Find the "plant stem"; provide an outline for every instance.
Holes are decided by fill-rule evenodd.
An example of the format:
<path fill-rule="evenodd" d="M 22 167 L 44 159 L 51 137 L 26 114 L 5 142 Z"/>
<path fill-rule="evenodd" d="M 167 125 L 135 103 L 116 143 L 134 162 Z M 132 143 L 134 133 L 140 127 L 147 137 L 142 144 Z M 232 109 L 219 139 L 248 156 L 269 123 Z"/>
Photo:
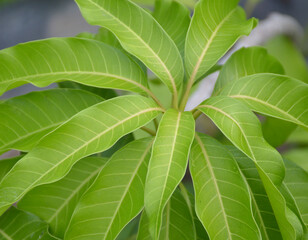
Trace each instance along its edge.
<path fill-rule="evenodd" d="M 158 130 L 159 123 L 158 122 L 156 117 L 153 121 L 154 121 L 154 123 L 156 131 Z"/>
<path fill-rule="evenodd" d="M 158 99 L 151 90 L 150 90 L 146 88 L 144 89 L 153 100 L 165 111 L 165 108 L 164 107 Z"/>
<path fill-rule="evenodd" d="M 141 127 L 140 129 L 146 132 L 152 136 L 156 136 L 156 132 L 151 129 L 150 129 L 146 127 Z"/>
<path fill-rule="evenodd" d="M 202 112 L 198 110 L 194 112 L 193 115 L 194 119 L 196 120 L 202 113 Z"/>
<path fill-rule="evenodd" d="M 180 105 L 180 111 L 184 111 L 189 97 L 190 91 L 194 81 L 193 80 L 192 76 L 187 83 L 187 84 L 184 89 L 186 89 L 182 98 Z"/>

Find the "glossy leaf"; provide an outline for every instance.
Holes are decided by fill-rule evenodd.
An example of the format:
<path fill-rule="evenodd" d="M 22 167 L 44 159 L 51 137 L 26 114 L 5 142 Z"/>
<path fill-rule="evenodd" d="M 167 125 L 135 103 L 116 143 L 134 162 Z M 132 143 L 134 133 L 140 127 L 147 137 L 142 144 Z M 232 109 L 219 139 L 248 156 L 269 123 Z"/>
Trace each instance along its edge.
<path fill-rule="evenodd" d="M 243 48 L 235 52 L 228 60 L 223 66 L 216 82 L 215 87 L 213 92 L 215 95 L 220 92 L 225 85 L 240 78 L 251 75 L 259 73 L 269 73 L 284 74 L 284 69 L 280 62 L 274 57 L 268 54 L 267 50 L 262 47 L 252 47 L 248 48 Z"/>
<path fill-rule="evenodd" d="M 64 239 L 107 239 L 114 240 L 123 227 L 130 221 L 142 210 L 144 203 L 143 192 L 150 152 L 152 145 L 154 139 L 142 139 L 130 143 L 123 148 L 116 152 L 103 169 L 91 187 L 81 199 L 73 215 L 70 225 Z"/>
<path fill-rule="evenodd" d="M 265 115 L 277 118 L 300 125 L 308 129 L 308 85 L 286 76 L 267 73 L 262 73 L 245 77 L 232 83 L 225 87 L 221 93 L 221 95 L 226 95 L 240 100 L 247 104 L 252 110 Z"/>
<path fill-rule="evenodd" d="M 254 164 L 250 159 L 237 149 L 232 146 L 228 146 L 228 149 L 232 154 L 237 162 L 241 172 L 242 172 L 245 181 L 247 181 L 252 202 L 253 212 L 254 218 L 256 221 L 260 230 L 263 240 L 271 240 L 273 239 L 278 240 L 282 240 L 282 238 L 275 216 L 269 200 L 260 177 L 257 169 Z"/>
<path fill-rule="evenodd" d="M 64 178 L 57 182 L 40 186 L 33 189 L 24 196 L 18 203 L 18 208 L 32 213 L 39 217 L 49 224 L 49 230 L 51 234 L 60 238 L 63 238 L 68 225 L 74 210 L 81 197 L 93 182 L 105 164 L 108 159 L 101 158 L 89 157 L 81 160 L 74 165 L 71 171 Z"/>
<path fill-rule="evenodd" d="M 53 39 L 40 40 L 17 45 L 0 51 L 0 94 L 10 89 L 17 87 L 26 83 L 30 83 L 39 87 L 45 87 L 52 83 L 67 80 L 73 81 L 91 86 L 103 88 L 113 88 L 143 93 L 148 92 L 146 78 L 143 72 L 136 63 L 132 61 L 124 54 L 118 50 L 98 41 L 88 39 L 76 38 L 51 38 Z"/>
<path fill-rule="evenodd" d="M 174 239 L 192 240 L 196 239 L 196 232 L 194 223 L 194 219 L 192 215 L 189 207 L 181 191 L 176 189 L 167 204 L 164 210 L 163 215 L 163 219 L 159 237 L 157 239 L 161 240 Z M 149 228 L 150 223 L 145 211 L 142 214 L 139 226 L 139 230 L 137 240 L 152 240 L 150 233 Z"/>
<path fill-rule="evenodd" d="M 39 141 L 43 136 L 52 131 L 57 127 L 82 110 L 100 102 L 104 99 L 90 93 L 80 90 L 58 89 L 53 89 L 40 92 L 34 92 L 0 102 L 0 143 L 0 153 L 13 149 L 20 150 L 26 152 L 32 149 Z"/>
<path fill-rule="evenodd" d="M 3 180 L 0 184 L 0 212 L 2 212 L 19 199 L 26 193 L 33 188 L 40 185 L 53 182 L 58 180 L 65 176 L 75 162 L 86 156 L 106 150 L 112 146 L 119 138 L 129 133 L 146 124 L 158 115 L 161 110 L 152 100 L 139 96 L 125 96 L 111 99 L 88 108 L 79 113 L 58 128 L 53 133 L 46 136 L 30 153 L 20 160 Z"/>
<path fill-rule="evenodd" d="M 246 184 L 241 174 L 235 161 L 224 146 L 215 140 L 209 137 L 199 133 L 196 137 L 191 150 L 190 169 L 193 181 L 196 197 L 196 213 L 206 229 L 209 235 L 210 239 L 234 239 L 238 238 L 243 239 L 261 239 L 260 233 L 252 215 L 252 207 L 250 201 L 250 195 Z"/>
<path fill-rule="evenodd" d="M 302 237 L 303 229 L 300 221 L 295 214 L 287 206 L 286 201 L 279 190 L 281 186 L 285 171 L 282 159 L 278 152 L 265 141 L 262 136 L 261 126 L 256 116 L 250 111 L 248 107 L 239 101 L 228 97 L 221 96 L 211 98 L 203 102 L 199 107 L 200 110 L 213 120 L 213 121 L 228 139 L 239 149 L 255 162 L 257 168 L 261 179 L 263 183 L 270 201 L 283 237 L 287 239 L 297 239 Z"/>
<path fill-rule="evenodd" d="M 190 23 L 190 13 L 189 9 L 184 6 L 179 2 L 171 0 L 155 0 L 155 8 L 153 14 L 154 17 L 167 33 L 175 43 L 179 50 L 182 56 L 184 56 L 184 50 L 186 34 Z"/>
<path fill-rule="evenodd" d="M 12 207 L 0 217 L 0 239 L 13 240 L 21 240 L 19 239 L 28 240 L 36 240 L 41 238 L 39 238 L 47 229 L 48 225 L 36 216 L 32 214 L 24 212 L 15 208 L 16 207 Z"/>
<path fill-rule="evenodd" d="M 183 79 L 184 72 L 181 57 L 175 44 L 162 28 L 149 13 L 129 1 L 117 0 L 101 0 L 97 1 L 91 0 L 76 0 L 77 3 L 84 17 L 90 24 L 97 25 L 107 28 L 116 35 L 124 49 L 138 58 L 162 80 L 168 87 L 175 96 L 177 94 Z"/>
<path fill-rule="evenodd" d="M 145 188 L 145 210 L 150 222 L 150 232 L 155 240 L 159 235 L 161 225 L 163 209 L 174 191 L 184 176 L 186 169 L 188 160 L 188 156 L 193 139 L 195 127 L 194 119 L 190 112 L 179 112 L 173 109 L 169 109 L 163 116 L 159 126 L 157 134 L 153 146 Z"/>
<path fill-rule="evenodd" d="M 192 82 L 196 80 L 213 67 L 216 63 L 232 46 L 241 36 L 249 34 L 256 24 L 256 20 L 254 19 L 246 20 L 244 9 L 237 7 L 239 0 L 201 0 L 196 6 L 192 20 L 187 35 L 185 49 L 185 65 L 189 81 Z"/>

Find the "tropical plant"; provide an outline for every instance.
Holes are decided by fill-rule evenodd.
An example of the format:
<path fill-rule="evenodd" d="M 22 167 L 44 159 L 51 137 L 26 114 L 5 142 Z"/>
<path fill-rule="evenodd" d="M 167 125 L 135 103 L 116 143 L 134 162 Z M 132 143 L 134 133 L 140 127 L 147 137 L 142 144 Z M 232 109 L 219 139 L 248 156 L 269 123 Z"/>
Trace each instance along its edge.
<path fill-rule="evenodd" d="M 41 87 L 57 82 L 60 88 L 31 93 L 0 102 L 0 154 L 15 149 L 22 152 L 21 156 L 0 161 L 0 239 L 156 239 L 291 239 L 304 239 L 308 223 L 307 191 L 308 173 L 297 164 L 282 158 L 278 151 L 263 138 L 261 123 L 255 113 L 288 125 L 289 135 L 297 124 L 306 132 L 308 128 L 308 85 L 285 74 L 281 64 L 263 48 L 255 47 L 239 50 L 220 68 L 215 65 L 241 36 L 248 35 L 258 22 L 254 19 L 246 20 L 245 13 L 236 0 L 200 0 L 196 6 L 191 20 L 189 10 L 178 2 L 157 0 L 152 14 L 128 0 L 76 0 L 83 16 L 91 24 L 102 27 L 97 34 L 84 33 L 72 38 L 54 38 L 24 43 L 0 51 L 0 93 L 28 83 Z M 212 96 L 190 111 L 184 110 L 193 87 L 203 78 L 218 68 L 220 73 Z M 195 120 L 202 114 L 208 116 L 216 125 L 227 140 L 222 143 L 210 136 L 195 131 Z M 153 88 L 162 81 L 171 95 L 154 94 Z M 192 177 L 194 191 L 190 191 L 188 182 L 181 183 L 185 175 Z M 190 174 L 187 172 L 188 158 Z"/>

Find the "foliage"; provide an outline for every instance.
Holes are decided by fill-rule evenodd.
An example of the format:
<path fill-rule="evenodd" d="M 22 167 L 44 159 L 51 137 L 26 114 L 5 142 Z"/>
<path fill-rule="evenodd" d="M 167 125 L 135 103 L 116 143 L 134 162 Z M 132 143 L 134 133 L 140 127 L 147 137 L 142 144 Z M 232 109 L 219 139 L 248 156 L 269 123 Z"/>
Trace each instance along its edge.
<path fill-rule="evenodd" d="M 218 239 L 304 239 L 307 234 L 307 197 L 308 181 L 307 164 L 304 160 L 307 149 L 285 153 L 285 160 L 275 148 L 288 138 L 297 141 L 308 137 L 298 135 L 308 131 L 308 87 L 304 79 L 294 79 L 278 60 L 261 47 L 243 48 L 238 51 L 221 67 L 215 65 L 241 36 L 248 35 L 257 24 L 255 19 L 246 20 L 245 13 L 236 0 L 202 0 L 197 2 L 192 19 L 187 8 L 179 2 L 156 0 L 153 14 L 128 0 L 76 0 L 83 16 L 89 23 L 102 27 L 97 34 L 83 33 L 71 38 L 54 38 L 24 43 L 0 51 L 0 94 L 27 83 L 42 87 L 56 82 L 60 88 L 31 93 L 0 102 L 0 154 L 15 148 L 23 153 L 20 157 L 0 160 L 0 239 L 7 239 L 185 239 L 189 240 Z M 193 87 L 214 69 L 220 71 L 213 95 L 189 112 L 184 109 Z M 195 121 L 202 113 L 210 118 L 228 141 L 220 142 L 212 137 L 195 131 Z M 170 98 L 157 93 L 155 85 L 164 84 L 169 92 Z M 270 122 L 262 125 L 256 114 L 265 116 Z M 184 180 L 192 176 L 193 191 L 189 191 L 191 183 Z M 141 137 L 140 130 L 147 136 Z M 147 73 L 150 69 L 154 77 Z"/>

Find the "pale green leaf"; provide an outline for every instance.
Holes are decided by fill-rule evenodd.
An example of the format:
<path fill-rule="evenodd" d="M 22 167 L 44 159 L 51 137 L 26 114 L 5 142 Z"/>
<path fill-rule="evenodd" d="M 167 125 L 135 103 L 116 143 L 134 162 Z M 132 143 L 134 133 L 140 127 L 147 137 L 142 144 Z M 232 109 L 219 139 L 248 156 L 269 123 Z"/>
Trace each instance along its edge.
<path fill-rule="evenodd" d="M 190 169 L 193 181 L 196 197 L 196 213 L 206 229 L 209 235 L 210 239 L 261 239 L 261 235 L 253 218 L 249 192 L 246 184 L 241 174 L 235 161 L 224 146 L 217 141 L 205 135 L 199 133 L 196 137 L 192 147 L 190 161 Z"/>
<path fill-rule="evenodd" d="M 285 76 L 268 73 L 261 73 L 242 78 L 229 84 L 222 90 L 221 95 L 226 95 L 240 100 L 247 104 L 252 110 L 262 114 L 297 124 L 302 126 L 308 129 L 308 85 L 295 79 Z"/>
<path fill-rule="evenodd" d="M 106 150 L 112 146 L 119 138 L 127 134 L 148 123 L 160 113 L 161 109 L 150 99 L 139 96 L 125 96 L 114 98 L 85 109 L 60 126 L 55 131 L 48 135 L 28 154 L 17 163 L 0 184 L 0 213 L 7 209 L 10 205 L 20 199 L 23 195 L 36 186 L 56 181 L 65 176 L 75 162 L 86 156 Z"/>
<path fill-rule="evenodd" d="M 124 49 L 138 58 L 162 80 L 166 84 L 173 94 L 177 97 L 179 89 L 183 79 L 184 73 L 182 61 L 180 54 L 175 44 L 162 28 L 148 12 L 129 1 L 117 0 L 76 0 L 77 3 L 84 17 L 90 24 L 97 25 L 107 28 L 116 35 Z"/>
<path fill-rule="evenodd" d="M 32 214 L 24 212 L 15 208 L 16 207 L 12 207 L 6 211 L 0 218 L 0 240 L 36 240 L 41 238 L 39 238 L 47 229 L 48 225 L 36 216 Z"/>
<path fill-rule="evenodd" d="M 171 0 L 155 0 L 155 6 L 153 14 L 154 17 L 167 33 L 175 43 L 179 50 L 181 55 L 184 56 L 185 39 L 190 22 L 190 13 L 189 9 L 184 6 L 179 2 Z"/>
<path fill-rule="evenodd" d="M 213 93 L 215 95 L 219 93 L 225 85 L 240 78 L 251 75 L 259 73 L 269 73 L 284 74 L 284 70 L 280 62 L 274 57 L 268 54 L 267 50 L 262 47 L 251 47 L 249 48 L 243 48 L 235 52 L 228 60 L 223 66 L 217 79 Z"/>
<path fill-rule="evenodd" d="M 287 160 L 285 160 L 286 172 L 286 176 L 284 180 L 286 186 L 294 198 L 304 222 L 306 226 L 307 228 L 308 226 L 308 209 L 307 205 L 308 197 L 308 173 L 297 165 Z"/>
<path fill-rule="evenodd" d="M 94 181 L 100 171 L 106 163 L 107 159 L 101 158 L 89 157 L 81 160 L 75 164 L 67 176 L 57 182 L 36 187 L 27 193 L 18 203 L 18 208 L 32 213 L 39 217 L 49 224 L 49 229 L 50 233 L 59 238 L 63 238 L 68 225 L 74 210 L 77 204 L 84 193 Z"/>
<path fill-rule="evenodd" d="M 252 200 L 252 204 L 254 217 L 259 227 L 263 240 L 271 240 L 273 239 L 278 240 L 282 240 L 282 238 L 275 216 L 267 195 L 262 182 L 259 176 L 257 169 L 254 164 L 250 159 L 237 149 L 232 146 L 227 146 L 229 151 L 231 152 L 237 162 L 239 166 L 240 170 L 244 176 L 244 178 L 247 183 L 249 187 L 250 195 Z"/>
<path fill-rule="evenodd" d="M 191 210 L 186 201 L 183 192 L 177 189 L 176 189 L 167 204 L 164 210 L 163 215 L 163 219 L 159 237 L 156 239 L 163 240 L 181 239 L 186 240 L 192 240 L 196 239 L 196 233 L 193 216 Z M 149 229 L 149 219 L 144 211 L 142 214 L 139 226 L 139 230 L 137 240 L 152 240 Z"/>
<path fill-rule="evenodd" d="M 292 149 L 283 154 L 284 157 L 291 161 L 299 166 L 307 172 L 308 172 L 308 148 L 306 147 L 304 148 L 300 148 Z"/>
<path fill-rule="evenodd" d="M 248 35 L 255 26 L 257 21 L 254 19 L 246 20 L 245 13 L 243 9 L 237 6 L 239 1 L 240 0 L 202 0 L 196 5 L 194 14 L 187 35 L 185 49 L 185 65 L 190 83 L 194 81 L 200 77 L 216 64 L 216 63 L 242 35 Z"/>
<path fill-rule="evenodd" d="M 261 179 L 263 183 L 270 201 L 283 237 L 287 239 L 298 239 L 302 237 L 303 231 L 302 224 L 295 214 L 287 206 L 286 201 L 279 190 L 281 186 L 285 171 L 282 159 L 279 153 L 266 142 L 263 138 L 260 124 L 257 118 L 246 105 L 237 100 L 223 96 L 211 98 L 203 102 L 199 107 L 200 110 L 212 119 L 212 120 L 228 139 L 239 149 L 255 162 L 257 168 Z"/>
<path fill-rule="evenodd" d="M 57 127 L 82 110 L 100 102 L 104 99 L 90 93 L 80 90 L 58 89 L 53 89 L 40 92 L 32 92 L 28 94 L 3 101 L 0 104 L 0 153 L 13 149 L 20 150 L 26 152 L 32 149 L 39 141 L 43 136 L 52 131 Z"/>
<path fill-rule="evenodd" d="M 21 157 L 19 156 L 17 157 L 15 157 L 7 159 L 1 159 L 0 162 L 0 182 L 4 177 L 10 170 L 20 159 Z"/>
<path fill-rule="evenodd" d="M 44 87 L 54 82 L 58 82 L 62 80 L 69 80 L 91 86 L 103 88 L 112 88 L 126 90 L 136 92 L 148 92 L 146 78 L 143 72 L 137 64 L 129 59 L 125 54 L 118 50 L 98 41 L 88 39 L 76 38 L 51 38 L 53 39 L 40 40 L 17 45 L 0 51 L 0 94 L 8 90 L 24 84 L 29 83 L 39 87 Z"/>
<path fill-rule="evenodd" d="M 107 239 L 114 240 L 123 227 L 130 221 L 142 210 L 144 203 L 144 187 L 147 170 L 153 139 L 141 139 L 130 143 L 115 153 L 103 169 L 91 187 L 82 198 L 77 206 L 64 239 Z"/>
<path fill-rule="evenodd" d="M 150 222 L 150 232 L 155 240 L 159 235 L 161 225 L 163 209 L 174 191 L 184 176 L 187 166 L 188 156 L 193 139 L 195 127 L 195 123 L 192 114 L 189 112 L 179 112 L 174 109 L 169 109 L 162 117 L 153 146 L 145 188 L 145 210 Z"/>

